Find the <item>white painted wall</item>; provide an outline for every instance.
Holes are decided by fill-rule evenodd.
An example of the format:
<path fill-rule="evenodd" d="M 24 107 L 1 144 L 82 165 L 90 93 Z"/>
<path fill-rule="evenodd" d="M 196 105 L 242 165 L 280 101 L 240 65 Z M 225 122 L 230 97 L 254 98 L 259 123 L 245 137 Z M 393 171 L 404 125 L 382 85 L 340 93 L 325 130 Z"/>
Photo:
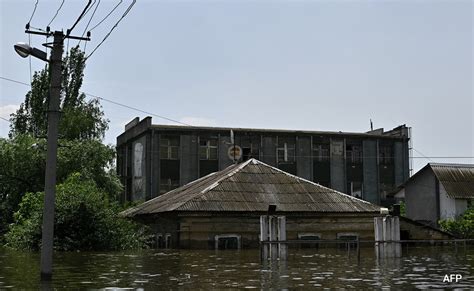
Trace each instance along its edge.
<path fill-rule="evenodd" d="M 440 219 L 444 220 L 445 219 L 450 219 L 448 218 L 454 219 L 456 216 L 456 200 L 448 196 L 446 191 L 442 183 L 439 183 L 440 207 Z"/>

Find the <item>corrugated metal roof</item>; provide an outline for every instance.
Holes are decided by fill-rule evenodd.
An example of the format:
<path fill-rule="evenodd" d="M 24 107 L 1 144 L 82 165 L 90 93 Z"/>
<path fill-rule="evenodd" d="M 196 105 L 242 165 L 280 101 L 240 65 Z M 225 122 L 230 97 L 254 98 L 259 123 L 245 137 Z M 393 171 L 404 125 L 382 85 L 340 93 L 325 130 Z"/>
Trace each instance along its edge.
<path fill-rule="evenodd" d="M 430 166 L 439 181 L 444 187 L 448 195 L 452 198 L 465 199 L 474 198 L 474 165 L 468 164 L 445 164 L 429 163 Z"/>
<path fill-rule="evenodd" d="M 221 171 L 209 175 L 120 213 L 124 216 L 134 216 L 175 211 L 244 212 L 266 212 L 270 204 L 276 205 L 277 211 L 286 212 L 379 212 L 381 207 L 362 200 L 287 173 L 252 158 L 247 162 L 231 166 Z"/>

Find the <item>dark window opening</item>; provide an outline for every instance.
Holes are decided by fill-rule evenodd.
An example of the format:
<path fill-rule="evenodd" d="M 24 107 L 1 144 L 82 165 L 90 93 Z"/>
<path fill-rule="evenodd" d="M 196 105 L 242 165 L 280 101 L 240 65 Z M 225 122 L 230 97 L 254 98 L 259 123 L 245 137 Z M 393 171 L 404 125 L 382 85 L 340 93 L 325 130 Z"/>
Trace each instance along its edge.
<path fill-rule="evenodd" d="M 179 160 L 160 160 L 160 188 L 159 190 L 160 194 L 166 193 L 178 187 L 179 187 L 180 175 L 180 164 Z"/>
<path fill-rule="evenodd" d="M 215 248 L 220 250 L 233 249 L 240 249 L 240 236 L 238 235 L 217 235 L 215 238 Z"/>
<path fill-rule="evenodd" d="M 363 195 L 363 182 L 361 181 L 349 181 L 347 184 L 347 190 L 348 194 L 354 197 L 362 199 Z"/>
<path fill-rule="evenodd" d="M 211 173 L 219 171 L 218 170 L 218 161 L 212 160 L 201 160 L 199 163 L 199 176 L 202 177 L 203 177 Z"/>
<path fill-rule="evenodd" d="M 259 152 L 261 140 L 260 136 L 254 135 L 248 135 L 245 133 L 239 133 L 239 135 L 236 135 L 234 140 L 236 145 L 240 145 L 242 149 L 242 161 L 245 161 L 250 159 L 253 158 L 259 159 Z"/>
<path fill-rule="evenodd" d="M 385 144 L 380 144 L 379 147 L 379 163 L 382 165 L 390 165 L 394 163 L 393 149 L 393 145 Z"/>
<path fill-rule="evenodd" d="M 362 162 L 362 145 L 358 143 L 357 144 L 349 142 L 346 142 L 346 162 L 352 164 L 361 164 Z"/>
<path fill-rule="evenodd" d="M 299 240 L 305 240 L 312 241 L 319 240 L 321 239 L 320 235 L 312 234 L 299 234 L 298 237 Z M 319 243 L 315 242 L 310 242 L 312 243 L 301 243 L 300 246 L 302 248 L 319 248 Z"/>
<path fill-rule="evenodd" d="M 341 234 L 343 235 L 338 235 L 338 240 L 344 241 L 348 241 L 347 242 L 339 244 L 340 248 L 345 249 L 346 249 L 349 247 L 351 249 L 356 249 L 357 247 L 357 245 L 358 235 L 354 234 Z"/>

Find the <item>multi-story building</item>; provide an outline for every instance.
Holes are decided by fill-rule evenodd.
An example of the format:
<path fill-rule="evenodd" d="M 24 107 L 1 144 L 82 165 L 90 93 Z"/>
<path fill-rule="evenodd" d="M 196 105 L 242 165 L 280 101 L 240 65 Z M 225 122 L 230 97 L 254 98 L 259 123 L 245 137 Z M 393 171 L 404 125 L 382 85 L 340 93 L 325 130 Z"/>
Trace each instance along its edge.
<path fill-rule="evenodd" d="M 409 152 L 410 128 L 403 125 L 386 132 L 382 128 L 363 133 L 318 131 L 309 131 L 235 128 L 152 125 L 151 116 L 140 121 L 136 118 L 126 125 L 124 133 L 117 137 L 117 170 L 124 186 L 123 201 L 148 200 L 206 175 L 223 169 L 233 164 L 253 158 L 303 178 L 376 204 L 389 205 L 392 201 L 386 196 L 410 177 L 410 156 Z"/>

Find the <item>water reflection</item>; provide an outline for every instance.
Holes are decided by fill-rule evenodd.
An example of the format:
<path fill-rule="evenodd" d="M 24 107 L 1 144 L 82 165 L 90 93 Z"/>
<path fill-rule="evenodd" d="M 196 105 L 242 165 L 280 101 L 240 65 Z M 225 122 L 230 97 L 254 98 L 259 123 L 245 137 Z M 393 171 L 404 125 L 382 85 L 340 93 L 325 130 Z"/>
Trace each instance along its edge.
<path fill-rule="evenodd" d="M 386 288 L 393 289 L 474 288 L 474 278 L 472 274 L 474 258 L 474 249 L 456 253 L 448 248 L 411 248 L 409 253 L 400 258 L 376 261 L 372 247 L 361 250 L 361 259 L 358 263 L 356 256 L 347 257 L 347 252 L 336 249 L 312 249 L 290 250 L 288 261 L 260 262 L 259 250 L 225 251 L 209 251 L 173 250 L 167 251 L 151 250 L 135 252 L 109 253 L 56 253 L 54 259 L 54 277 L 51 288 L 91 288 L 95 289 L 140 288 L 146 289 L 190 287 L 204 289 L 221 289 L 225 288 L 248 289 L 279 289 L 341 287 L 361 289 Z M 14 288 L 37 289 L 44 287 L 39 284 L 39 255 L 35 253 L 24 253 L 0 249 L 0 289 Z M 459 283 L 443 283 L 444 275 L 452 273 L 462 274 L 463 278 Z"/>

